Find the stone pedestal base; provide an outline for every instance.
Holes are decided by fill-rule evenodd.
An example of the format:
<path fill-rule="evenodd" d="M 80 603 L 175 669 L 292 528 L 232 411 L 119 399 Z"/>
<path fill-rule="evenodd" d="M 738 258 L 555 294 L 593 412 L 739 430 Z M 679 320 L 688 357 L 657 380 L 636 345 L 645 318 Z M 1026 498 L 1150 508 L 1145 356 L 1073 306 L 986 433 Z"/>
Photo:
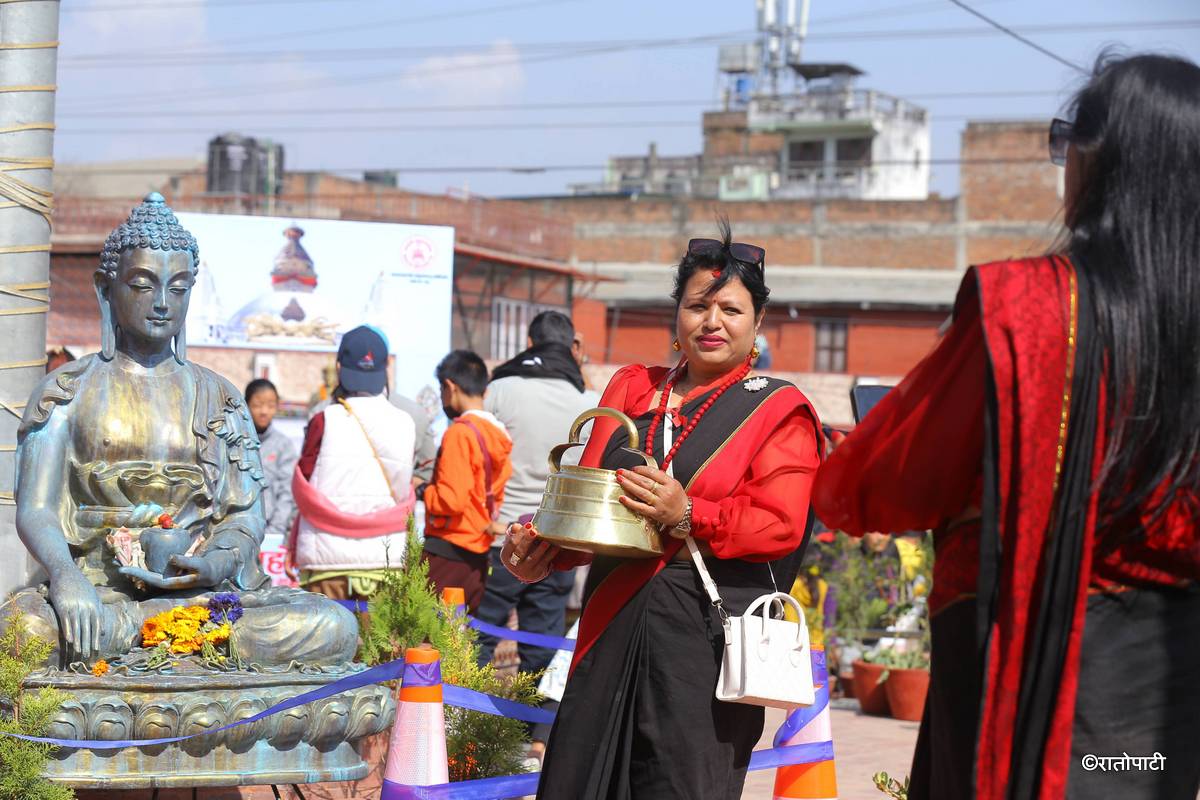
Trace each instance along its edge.
<path fill-rule="evenodd" d="M 298 707 L 232 729 L 166 745 L 104 750 L 58 749 L 47 770 L 48 778 L 75 788 L 114 789 L 235 786 L 357 780 L 370 771 L 357 750 L 361 739 L 390 728 L 395 716 L 395 703 L 385 686 L 368 686 Z M 199 670 L 180 674 L 113 674 L 100 678 L 55 672 L 29 679 L 30 686 L 54 686 L 70 695 L 46 735 L 63 739 L 119 741 L 173 737 L 209 731 L 252 716 L 277 703 L 341 679 L 361 667 L 356 664 L 338 673 L 223 673 Z"/>

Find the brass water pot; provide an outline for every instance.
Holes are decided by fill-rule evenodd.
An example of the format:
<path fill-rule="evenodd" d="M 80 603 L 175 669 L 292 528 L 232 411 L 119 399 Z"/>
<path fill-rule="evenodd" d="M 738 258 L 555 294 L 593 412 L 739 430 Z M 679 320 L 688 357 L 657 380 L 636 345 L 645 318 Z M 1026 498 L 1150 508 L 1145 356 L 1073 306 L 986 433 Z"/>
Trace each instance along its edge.
<path fill-rule="evenodd" d="M 561 458 L 568 449 L 582 445 L 577 439 L 584 424 L 597 417 L 610 417 L 623 425 L 628 435 L 628 445 L 622 450 L 642 458 L 648 466 L 657 467 L 655 459 L 639 450 L 640 438 L 634 422 L 626 415 L 613 409 L 601 407 L 584 412 L 572 423 L 568 442 L 554 447 L 549 455 L 550 473 L 540 506 L 532 521 L 540 537 L 562 548 L 630 558 L 648 558 L 660 556 L 663 551 L 661 536 L 656 524 L 622 505 L 618 498 L 624 494 L 612 470 L 575 466 L 561 466 Z"/>

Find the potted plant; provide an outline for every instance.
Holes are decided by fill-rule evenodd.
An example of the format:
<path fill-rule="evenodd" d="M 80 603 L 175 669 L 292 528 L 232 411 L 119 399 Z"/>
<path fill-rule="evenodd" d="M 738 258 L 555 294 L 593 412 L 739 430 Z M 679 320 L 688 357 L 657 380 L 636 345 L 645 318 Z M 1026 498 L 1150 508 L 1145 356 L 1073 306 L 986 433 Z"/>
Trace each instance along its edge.
<path fill-rule="evenodd" d="M 833 542 L 822 546 L 823 557 L 831 564 L 827 572 L 833 598 L 833 636 L 837 665 L 836 673 L 845 687 L 845 696 L 858 698 L 864 714 L 887 715 L 886 698 L 882 687 L 878 683 L 883 668 L 874 666 L 865 655 L 875 640 L 878 630 L 887 624 L 890 614 L 889 602 L 875 590 L 881 576 L 878 560 L 866 557 L 858 540 L 838 531 Z"/>
<path fill-rule="evenodd" d="M 853 662 L 853 674 L 854 696 L 858 699 L 861 711 L 865 714 L 886 716 L 891 712 L 885 684 L 887 677 L 886 673 L 888 668 L 883 664 L 874 662 L 872 653 L 865 653 L 862 659 Z"/>
<path fill-rule="evenodd" d="M 922 718 L 930 680 L 929 655 L 921 640 L 909 640 L 904 648 L 894 646 L 880 649 L 876 656 L 876 665 L 886 671 L 880 676 L 891 715 L 899 720 L 918 721 Z"/>

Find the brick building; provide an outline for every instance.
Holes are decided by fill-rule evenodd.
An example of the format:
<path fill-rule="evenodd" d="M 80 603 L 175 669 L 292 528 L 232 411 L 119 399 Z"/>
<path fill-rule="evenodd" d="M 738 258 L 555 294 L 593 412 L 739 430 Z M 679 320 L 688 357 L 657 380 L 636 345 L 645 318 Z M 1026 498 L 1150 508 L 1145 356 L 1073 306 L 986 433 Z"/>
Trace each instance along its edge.
<path fill-rule="evenodd" d="M 602 339 L 597 309 L 589 309 L 591 357 L 607 362 L 670 361 L 672 307 L 669 298 L 671 269 L 693 237 L 713 237 L 717 215 L 728 216 L 736 239 L 762 245 L 767 251 L 767 280 L 773 294 L 764 327 L 776 371 L 874 377 L 902 375 L 929 350 L 945 322 L 963 273 L 970 264 L 1046 252 L 1059 233 L 1061 173 L 1046 160 L 1045 125 L 1031 122 L 969 123 L 962 138 L 960 196 L 919 200 L 785 200 L 724 202 L 669 195 L 561 196 L 526 200 L 537 211 L 573 220 L 572 264 L 579 270 L 612 280 L 596 285 L 588 304 L 604 303 Z M 742 145 L 726 140 L 720 147 L 751 147 L 760 135 L 741 127 Z M 706 127 L 706 148 L 710 130 L 727 139 L 730 126 Z"/>
<path fill-rule="evenodd" d="M 453 347 L 469 347 L 491 359 L 505 358 L 523 346 L 527 320 L 544 307 L 570 310 L 585 339 L 598 385 L 617 363 L 671 361 L 673 307 L 669 299 L 671 270 L 690 238 L 714 236 L 716 216 L 727 215 L 737 238 L 764 246 L 772 298 L 764 328 L 776 372 L 794 373 L 831 422 L 849 422 L 846 391 L 856 380 L 901 376 L 930 349 L 949 313 L 961 275 L 969 264 L 1046 252 L 1060 231 L 1061 173 L 1045 159 L 1045 127 L 1040 123 L 969 123 L 962 138 L 960 195 L 916 200 L 784 199 L 724 202 L 676 195 L 601 195 L 502 200 L 423 195 L 384 185 L 317 173 L 288 173 L 277 196 L 206 194 L 203 167 L 166 177 L 161 187 L 177 210 L 444 224 L 456 227 Z M 123 219 L 138 197 L 60 196 L 55 216 L 49 344 L 98 347 L 98 314 L 91 281 L 104 235 Z M 295 355 L 279 354 L 278 371 L 292 376 L 284 396 L 295 403 L 306 398 L 328 356 L 292 364 Z M 255 352 L 210 353 L 198 347 L 194 357 L 239 381 L 253 374 Z M 729 126 L 712 129 L 728 138 Z"/>
<path fill-rule="evenodd" d="M 160 178 L 162 190 L 175 210 L 451 225 L 455 228 L 452 346 L 473 349 L 490 360 L 505 359 L 524 347 L 528 323 L 539 310 L 556 309 L 571 313 L 577 292 L 602 279 L 569 266 L 572 231 L 568 219 L 534 211 L 522 204 L 478 198 L 443 197 L 406 192 L 396 188 L 319 173 L 287 174 L 279 194 L 270 196 L 215 194 L 204 191 L 206 178 L 202 166 Z M 50 347 L 71 347 L 86 352 L 99 349 L 100 320 L 92 281 L 105 235 L 125 218 L 141 197 L 120 195 L 109 186 L 103 198 L 68 194 L 57 197 L 51 260 L 51 305 L 46 338 Z M 302 405 L 322 382 L 322 368 L 333 361 L 330 352 L 277 351 L 266 347 L 192 347 L 189 357 L 226 375 L 239 386 L 261 372 L 261 365 L 270 362 L 285 403 Z"/>

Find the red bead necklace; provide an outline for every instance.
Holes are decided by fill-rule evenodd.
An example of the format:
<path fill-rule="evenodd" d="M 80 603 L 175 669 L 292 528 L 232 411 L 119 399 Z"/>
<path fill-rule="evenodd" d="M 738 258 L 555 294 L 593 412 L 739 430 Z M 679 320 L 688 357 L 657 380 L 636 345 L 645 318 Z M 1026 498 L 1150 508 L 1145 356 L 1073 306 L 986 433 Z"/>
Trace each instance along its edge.
<path fill-rule="evenodd" d="M 719 397 L 734 384 L 742 380 L 751 370 L 751 361 L 748 359 L 742 368 L 730 374 L 713 393 L 709 396 L 686 422 L 685 426 L 660 465 L 660 469 L 665 471 L 684 441 L 692 432 L 702 417 Z M 657 408 L 649 426 L 645 446 L 646 455 L 652 455 L 655 435 L 666 415 L 669 398 L 682 370 L 676 370 L 665 385 Z"/>

